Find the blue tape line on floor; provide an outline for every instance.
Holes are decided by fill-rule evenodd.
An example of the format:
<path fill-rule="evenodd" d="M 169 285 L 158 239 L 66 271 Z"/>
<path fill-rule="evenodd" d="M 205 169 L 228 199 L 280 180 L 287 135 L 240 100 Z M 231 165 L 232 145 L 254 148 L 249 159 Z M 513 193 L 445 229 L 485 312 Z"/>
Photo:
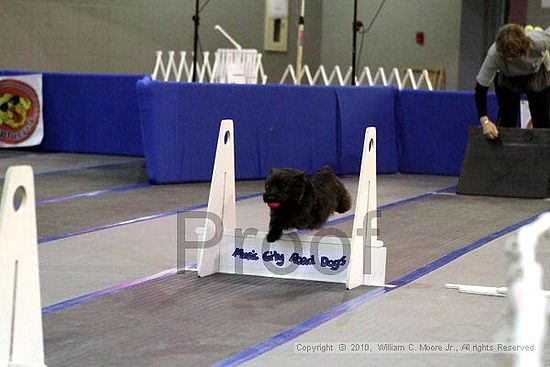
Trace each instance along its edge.
<path fill-rule="evenodd" d="M 107 168 L 111 168 L 127 166 L 140 164 L 142 165 L 145 163 L 142 161 L 128 161 L 124 162 L 114 163 L 82 167 L 66 169 L 57 170 L 49 171 L 34 173 L 34 176 L 44 176 L 74 172 L 96 169 Z M 6 179 L 3 175 L 0 178 L 0 182 L 2 182 Z"/>
<path fill-rule="evenodd" d="M 42 205 L 61 202 L 68 201 L 81 198 L 90 197 L 95 197 L 108 194 L 127 191 L 130 191 L 147 187 L 151 186 L 150 184 L 146 183 L 139 184 L 110 189 L 99 190 L 90 192 L 81 193 L 60 197 L 48 199 L 38 200 L 36 201 L 36 205 Z"/>
<path fill-rule="evenodd" d="M 60 174 L 78 171 L 97 169 L 106 168 L 111 168 L 127 166 L 131 165 L 144 164 L 144 161 L 137 160 L 135 161 L 129 161 L 96 165 L 92 166 L 87 166 L 75 168 L 57 170 L 35 173 L 34 176 L 44 176 L 51 175 Z"/>
<path fill-rule="evenodd" d="M 228 358 L 213 364 L 212 367 L 231 367 L 236 366 L 253 359 L 281 345 L 286 343 L 311 330 L 381 295 L 392 291 L 408 284 L 451 262 L 459 257 L 476 249 L 494 240 L 512 232 L 527 224 L 531 223 L 540 215 L 548 211 L 545 210 L 529 218 L 484 237 L 466 246 L 456 250 L 424 266 L 415 270 L 396 280 L 389 283 L 396 286 L 392 288 L 379 288 L 365 293 L 357 297 L 321 314 L 303 322 L 290 329 L 254 346 Z"/>
<path fill-rule="evenodd" d="M 48 314 L 60 311 L 67 308 L 91 301 L 98 298 L 106 295 L 113 294 L 125 289 L 131 288 L 149 281 L 161 279 L 176 273 L 176 267 L 147 277 L 122 283 L 112 287 L 88 294 L 68 300 L 45 307 L 42 310 L 42 314 Z"/>
<path fill-rule="evenodd" d="M 151 279 L 156 279 L 156 275 L 139 280 L 134 284 L 133 282 L 125 283 L 103 290 L 69 300 L 44 308 L 43 311 L 49 313 L 56 312 L 75 305 L 90 301 L 99 297 L 113 293 L 137 284 L 141 284 Z M 201 205 L 190 207 L 175 211 L 147 217 L 139 218 L 138 219 L 124 222 L 113 225 L 116 226 L 133 223 L 145 220 L 157 218 L 164 216 L 177 214 L 177 212 L 194 210 L 207 207 L 206 203 Z M 397 206 L 420 200 L 433 195 L 433 193 L 427 193 L 381 206 L 380 209 L 386 209 Z M 95 231 L 100 230 L 96 228 L 91 230 L 76 232 L 72 234 L 65 234 L 58 236 L 54 236 L 39 240 L 39 243 L 46 242 Z M 353 214 L 345 217 L 328 222 L 329 226 L 353 219 Z M 256 197 L 262 195 L 261 193 L 255 193 L 253 194 L 245 195 L 238 198 L 237 201 Z M 107 229 L 112 227 L 106 226 L 99 228 L 102 229 Z"/>
<path fill-rule="evenodd" d="M 90 301 L 99 297 L 124 289 L 124 285 L 117 285 L 117 286 L 96 292 L 73 299 L 62 302 L 56 305 L 49 306 L 43 309 L 44 313 L 46 309 L 50 313 L 58 311 L 79 304 Z M 207 207 L 206 203 L 198 206 L 188 207 L 180 210 L 147 217 L 139 218 L 135 220 L 128 221 L 116 224 L 111 226 L 116 226 L 133 223 L 145 220 L 157 218 L 164 216 L 177 214 L 177 212 L 194 210 Z M 83 231 L 44 238 L 39 240 L 39 243 L 52 241 L 68 237 L 91 232 L 101 229 L 107 229 L 112 227 L 106 226 L 99 228 L 95 228 L 87 231 Z M 392 203 L 380 207 L 380 209 L 385 209 L 405 204 L 423 199 L 432 195 L 431 193 L 427 193 Z M 328 222 L 329 225 L 333 225 L 345 221 L 353 219 L 353 214 L 345 217 Z M 245 195 L 238 198 L 237 201 L 253 198 L 262 195 L 262 193 L 252 193 L 254 194 Z M 141 284 L 146 281 L 137 281 L 137 284 Z"/>
<path fill-rule="evenodd" d="M 90 228 L 78 231 L 58 234 L 46 237 L 42 237 L 38 239 L 38 244 L 42 244 L 62 239 L 85 234 L 118 227 L 145 221 L 176 215 L 177 213 L 190 211 L 207 208 L 207 204 L 198 204 L 200 205 L 191 206 L 173 210 L 171 211 L 154 214 L 147 216 L 135 218 L 120 222 Z M 240 201 L 260 196 L 263 194 L 261 193 L 254 193 L 238 197 L 235 201 Z"/>
<path fill-rule="evenodd" d="M 408 204 L 414 202 L 419 201 L 432 196 L 436 195 L 437 193 L 444 192 L 456 188 L 456 186 L 451 186 L 446 188 L 445 188 L 432 192 L 422 194 L 405 199 L 379 206 L 378 210 L 380 211 Z M 350 214 L 327 222 L 324 226 L 332 226 L 340 224 L 354 219 L 354 214 Z M 292 232 L 297 234 L 302 235 L 311 231 L 307 230 L 301 230 Z"/>
<path fill-rule="evenodd" d="M 127 166 L 140 164 L 142 165 L 145 163 L 142 161 L 127 161 L 125 162 L 114 163 L 108 164 L 104 164 L 92 166 L 88 166 L 76 168 L 57 170 L 49 171 L 34 173 L 34 176 L 44 176 L 74 172 L 96 169 L 107 168 L 111 168 Z M 0 182 L 3 182 L 5 179 L 4 175 L 0 177 Z"/>

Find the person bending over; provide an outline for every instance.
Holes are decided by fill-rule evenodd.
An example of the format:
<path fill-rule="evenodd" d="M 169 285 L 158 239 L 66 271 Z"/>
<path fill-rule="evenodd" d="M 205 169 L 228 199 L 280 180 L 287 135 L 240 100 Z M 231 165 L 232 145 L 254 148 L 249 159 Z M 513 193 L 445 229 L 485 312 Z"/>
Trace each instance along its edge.
<path fill-rule="evenodd" d="M 495 42 L 490 47 L 476 78 L 475 98 L 479 119 L 482 125 L 484 135 L 491 140 L 497 138 L 499 133 L 496 125 L 487 117 L 487 92 L 493 81 L 499 108 L 497 125 L 504 127 L 516 127 L 520 103 L 520 95 L 524 92 L 527 96 L 534 128 L 550 128 L 550 29 L 531 29 L 525 30 L 522 26 L 515 24 L 506 24 L 498 31 Z"/>

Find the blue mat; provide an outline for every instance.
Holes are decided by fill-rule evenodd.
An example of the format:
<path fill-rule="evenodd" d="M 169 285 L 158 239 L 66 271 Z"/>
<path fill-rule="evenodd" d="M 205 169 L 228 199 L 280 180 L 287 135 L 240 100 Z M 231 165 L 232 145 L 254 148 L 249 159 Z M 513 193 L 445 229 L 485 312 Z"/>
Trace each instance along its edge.
<path fill-rule="evenodd" d="M 398 90 L 392 87 L 364 87 L 202 84 L 152 81 L 141 75 L 118 75 L 62 73 L 43 73 L 44 114 L 45 134 L 40 150 L 48 151 L 145 156 L 151 183 L 172 183 L 210 180 L 219 123 L 224 118 L 234 119 L 236 138 L 236 175 L 238 179 L 263 179 L 272 167 L 294 167 L 311 173 L 328 164 L 339 174 L 354 174 L 359 172 L 365 126 L 377 127 L 378 148 L 377 155 L 378 173 L 410 173 L 456 175 L 460 173 L 466 145 L 468 126 L 479 126 L 473 92 Z M 489 111 L 492 118 L 496 117 L 496 97 L 489 93 Z M 27 74 L 31 72 L 0 71 L 0 75 Z"/>
<path fill-rule="evenodd" d="M 225 85 L 172 83 L 158 82 L 145 79 L 138 82 L 138 89 L 149 178 L 154 183 L 167 183 L 197 181 L 209 181 L 211 177 L 219 124 L 222 119 L 229 118 L 234 119 L 235 133 L 236 177 L 240 179 L 252 179 L 264 177 L 272 167 L 291 167 L 308 171 L 312 171 L 326 164 L 334 166 L 337 162 L 334 128 L 334 112 L 329 108 L 335 104 L 335 95 L 330 89 L 314 88 L 297 95 L 298 88 L 287 86 Z"/>
<path fill-rule="evenodd" d="M 80 74 L 74 73 L 43 73 L 43 104 L 44 138 L 40 148 L 45 151 L 56 152 L 89 153 L 139 156 L 143 156 L 143 148 L 138 107 L 135 84 L 144 75 Z M 0 71 L 1 76 L 28 74 L 36 74 L 41 72 L 5 71 Z"/>
<path fill-rule="evenodd" d="M 397 89 L 384 87 L 337 87 L 336 92 L 338 105 L 337 109 L 339 117 L 337 123 L 339 137 L 338 140 L 340 145 L 339 156 L 340 167 L 339 172 L 343 174 L 357 174 L 360 170 L 365 130 L 369 125 L 377 128 L 377 173 L 396 173 L 398 169 L 398 162 L 395 132 L 395 101 L 397 94 Z"/>
<path fill-rule="evenodd" d="M 379 134 L 383 142 L 383 152 L 379 153 L 381 168 L 386 172 L 397 171 L 397 160 L 395 146 L 393 111 L 394 89 L 371 91 L 365 88 L 359 90 L 329 87 L 308 87 L 281 85 L 226 85 L 159 82 L 145 78 L 137 83 L 149 178 L 154 183 L 167 183 L 210 180 L 219 123 L 223 118 L 232 118 L 235 124 L 236 174 L 238 179 L 263 179 L 272 167 L 292 167 L 312 173 L 324 165 L 329 165 L 338 173 L 359 172 L 357 156 L 361 151 L 365 124 L 357 125 L 356 120 L 381 127 Z M 372 99 L 377 105 L 370 109 L 354 105 L 355 98 Z M 385 141 L 394 142 L 386 147 Z M 380 105 L 386 106 L 383 110 L 378 109 Z M 361 141 L 358 147 L 355 140 Z"/>
<path fill-rule="evenodd" d="M 473 92 L 423 91 L 403 90 L 398 93 L 397 100 L 397 141 L 399 152 L 399 170 L 404 173 L 459 175 L 464 157 L 467 141 L 468 126 L 479 126 Z M 494 94 L 490 94 L 488 98 L 489 115 L 496 120 L 496 98 Z"/>

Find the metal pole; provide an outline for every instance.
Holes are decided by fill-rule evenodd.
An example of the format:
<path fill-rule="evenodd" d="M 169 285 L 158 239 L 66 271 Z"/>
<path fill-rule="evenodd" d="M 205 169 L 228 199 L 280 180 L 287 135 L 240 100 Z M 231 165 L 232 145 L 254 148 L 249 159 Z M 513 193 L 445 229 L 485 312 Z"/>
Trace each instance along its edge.
<path fill-rule="evenodd" d="M 353 31 L 352 57 L 352 66 L 351 85 L 354 86 L 356 85 L 356 54 L 357 32 L 357 10 L 358 0 L 354 0 Z"/>
<path fill-rule="evenodd" d="M 305 0 L 301 0 L 301 6 L 299 22 L 298 30 L 297 49 L 296 67 L 297 83 L 301 85 L 302 73 L 302 58 L 303 54 L 304 34 L 304 26 L 305 4 Z"/>
<path fill-rule="evenodd" d="M 194 43 L 193 62 L 193 66 L 192 81 L 196 83 L 197 74 L 196 69 L 197 71 L 197 60 L 198 46 L 198 42 L 199 34 L 198 36 L 199 22 L 199 0 L 196 0 L 196 9 L 195 14 L 192 18 L 195 24 L 194 27 Z"/>

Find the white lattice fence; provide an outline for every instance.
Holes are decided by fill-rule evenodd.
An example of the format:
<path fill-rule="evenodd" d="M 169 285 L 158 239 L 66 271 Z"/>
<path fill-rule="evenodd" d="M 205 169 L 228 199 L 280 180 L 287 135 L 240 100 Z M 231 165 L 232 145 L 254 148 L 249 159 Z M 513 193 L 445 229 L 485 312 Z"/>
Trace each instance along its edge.
<path fill-rule="evenodd" d="M 427 90 L 433 90 L 433 86 L 428 71 L 425 69 L 417 76 L 411 68 L 407 69 L 402 73 L 396 68 L 392 68 L 388 74 L 382 67 L 378 68 L 374 74 L 369 67 L 365 67 L 356 79 L 356 85 L 363 85 L 374 86 L 379 85 L 386 86 L 395 85 L 399 90 L 409 87 L 413 89 L 421 89 L 423 85 Z M 339 65 L 335 66 L 329 74 L 323 64 L 312 74 L 308 64 L 303 67 L 300 75 L 296 75 L 293 65 L 288 65 L 279 83 L 283 85 L 289 77 L 292 84 L 327 85 L 349 85 L 352 71 L 351 67 L 347 69 L 345 75 Z"/>
<path fill-rule="evenodd" d="M 197 81 L 203 83 L 209 82 L 222 83 L 262 84 L 267 83 L 267 76 L 263 70 L 262 61 L 262 55 L 255 50 L 218 49 L 215 54 L 214 64 L 212 65 L 210 61 L 210 51 L 203 52 L 202 59 L 197 65 Z M 193 54 L 189 52 L 190 60 L 188 60 L 186 51 L 180 51 L 178 54 L 174 51 L 167 51 L 167 60 L 163 51 L 157 51 L 155 66 L 150 78 L 157 80 L 184 82 L 191 82 L 193 75 Z"/>

